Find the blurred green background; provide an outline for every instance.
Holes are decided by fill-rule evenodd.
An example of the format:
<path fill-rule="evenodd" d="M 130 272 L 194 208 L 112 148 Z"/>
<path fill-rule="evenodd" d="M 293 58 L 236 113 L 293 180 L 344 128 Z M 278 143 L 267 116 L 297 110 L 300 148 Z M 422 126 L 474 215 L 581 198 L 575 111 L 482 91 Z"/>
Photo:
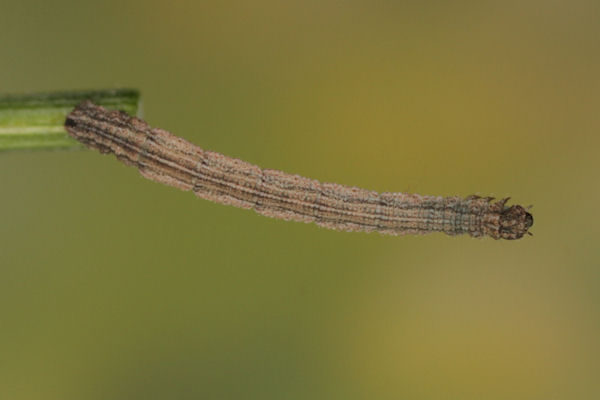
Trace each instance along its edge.
<path fill-rule="evenodd" d="M 515 204 L 534 205 L 534 237 L 511 242 L 445 236 L 397 237 L 329 231 L 310 225 L 272 220 L 244 210 L 214 204 L 142 178 L 136 170 L 92 151 L 7 153 L 0 156 L 0 399 L 588 399 L 600 397 L 600 253 L 599 249 L 600 1 L 585 1 L 226 1 L 0 1 L 0 93 L 132 87 L 142 90 L 145 119 L 203 147 L 258 164 L 313 178 L 381 191 L 409 191 L 423 194 L 512 196 Z"/>

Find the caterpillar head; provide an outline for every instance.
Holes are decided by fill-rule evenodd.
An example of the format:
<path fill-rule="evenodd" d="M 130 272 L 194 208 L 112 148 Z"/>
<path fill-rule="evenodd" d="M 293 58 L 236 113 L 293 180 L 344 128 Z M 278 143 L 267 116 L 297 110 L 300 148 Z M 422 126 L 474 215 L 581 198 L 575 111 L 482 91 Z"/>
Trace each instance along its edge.
<path fill-rule="evenodd" d="M 526 234 L 531 234 L 528 231 L 533 224 L 533 217 L 526 209 L 519 205 L 515 205 L 508 207 L 504 205 L 508 201 L 508 197 L 490 206 L 490 210 L 494 212 L 493 224 L 488 225 L 489 229 L 488 234 L 495 239 L 505 239 L 512 240 L 521 238 Z"/>
<path fill-rule="evenodd" d="M 513 239 L 518 239 L 525 235 L 533 224 L 533 216 L 522 207 L 523 206 L 515 205 L 505 209 L 500 215 L 499 238 L 512 240 Z"/>

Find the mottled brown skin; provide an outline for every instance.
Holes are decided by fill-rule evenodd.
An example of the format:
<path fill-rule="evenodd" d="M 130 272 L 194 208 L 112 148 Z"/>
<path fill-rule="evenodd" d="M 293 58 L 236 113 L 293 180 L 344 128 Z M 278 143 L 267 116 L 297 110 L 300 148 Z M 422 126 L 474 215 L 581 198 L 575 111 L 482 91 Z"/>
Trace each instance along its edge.
<path fill-rule="evenodd" d="M 505 203 L 509 200 L 507 198 L 491 205 L 489 213 L 484 220 L 484 233 L 496 239 L 518 239 L 527 233 L 529 228 L 533 225 L 533 216 L 521 206 L 517 204 L 506 208 Z"/>
<path fill-rule="evenodd" d="M 139 172 L 146 178 L 184 190 L 191 190 L 199 197 L 216 202 L 254 210 L 261 215 L 288 220 L 315 223 L 326 228 L 349 231 L 378 232 L 391 235 L 422 234 L 433 232 L 443 232 L 450 235 L 468 234 L 474 237 L 490 236 L 495 239 L 517 239 L 522 237 L 533 224 L 533 217 L 520 206 L 505 206 L 507 199 L 494 202 L 488 197 L 470 196 L 466 198 L 429 196 L 400 193 L 380 193 L 333 183 L 325 183 L 275 170 L 263 169 L 255 165 L 200 148 L 162 129 L 150 127 L 145 121 L 118 111 L 109 111 L 88 101 L 79 104 L 67 117 L 65 126 L 70 135 L 90 148 L 98 150 L 102 153 L 114 153 L 120 161 L 138 168 Z"/>

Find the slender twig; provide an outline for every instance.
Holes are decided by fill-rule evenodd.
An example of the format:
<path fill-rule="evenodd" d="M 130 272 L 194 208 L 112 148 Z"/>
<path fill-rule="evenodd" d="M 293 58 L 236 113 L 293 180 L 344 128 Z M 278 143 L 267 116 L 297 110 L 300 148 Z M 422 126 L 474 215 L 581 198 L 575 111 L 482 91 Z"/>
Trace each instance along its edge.
<path fill-rule="evenodd" d="M 162 129 L 152 128 L 142 120 L 118 111 L 111 111 L 86 100 L 67 116 L 65 126 L 71 135 L 88 147 L 104 153 L 114 153 L 120 161 L 138 168 L 140 173 L 146 178 L 184 190 L 192 190 L 197 196 L 216 202 L 254 210 L 260 214 L 281 219 L 315 223 L 326 228 L 351 231 L 375 231 L 390 235 L 442 232 L 451 235 L 468 234 L 474 237 L 488 236 L 498 239 L 519 239 L 526 233 L 533 223 L 533 217 L 520 205 L 506 206 L 507 198 L 493 203 L 491 198 L 472 196 L 466 198 L 425 196 L 400 193 L 380 193 L 332 183 L 324 183 L 279 171 L 266 169 L 198 147 Z"/>
<path fill-rule="evenodd" d="M 61 149 L 81 147 L 80 143 L 70 137 L 64 127 L 64 121 L 67 114 L 72 111 L 75 106 L 85 99 L 89 99 L 108 108 L 123 110 L 130 114 L 135 115 L 138 109 L 139 91 L 130 89 L 119 89 L 117 90 L 60 92 L 22 95 L 15 95 L 0 97 L 0 151 L 23 149 Z"/>

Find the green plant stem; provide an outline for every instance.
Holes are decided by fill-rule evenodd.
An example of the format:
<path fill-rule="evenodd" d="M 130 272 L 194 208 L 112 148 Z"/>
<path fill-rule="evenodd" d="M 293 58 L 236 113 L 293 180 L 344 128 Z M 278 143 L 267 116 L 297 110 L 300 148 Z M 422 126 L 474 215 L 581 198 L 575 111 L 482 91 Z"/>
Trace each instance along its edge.
<path fill-rule="evenodd" d="M 136 115 L 139 108 L 139 91 L 132 89 L 119 89 L 115 90 L 80 91 L 45 93 L 22 95 L 12 95 L 0 97 L 0 151 L 15 150 L 59 149 L 78 148 L 83 148 L 79 142 L 69 136 L 64 127 L 64 122 L 67 114 L 72 111 L 77 104 L 88 99 L 107 108 L 123 110 L 131 115 Z"/>

